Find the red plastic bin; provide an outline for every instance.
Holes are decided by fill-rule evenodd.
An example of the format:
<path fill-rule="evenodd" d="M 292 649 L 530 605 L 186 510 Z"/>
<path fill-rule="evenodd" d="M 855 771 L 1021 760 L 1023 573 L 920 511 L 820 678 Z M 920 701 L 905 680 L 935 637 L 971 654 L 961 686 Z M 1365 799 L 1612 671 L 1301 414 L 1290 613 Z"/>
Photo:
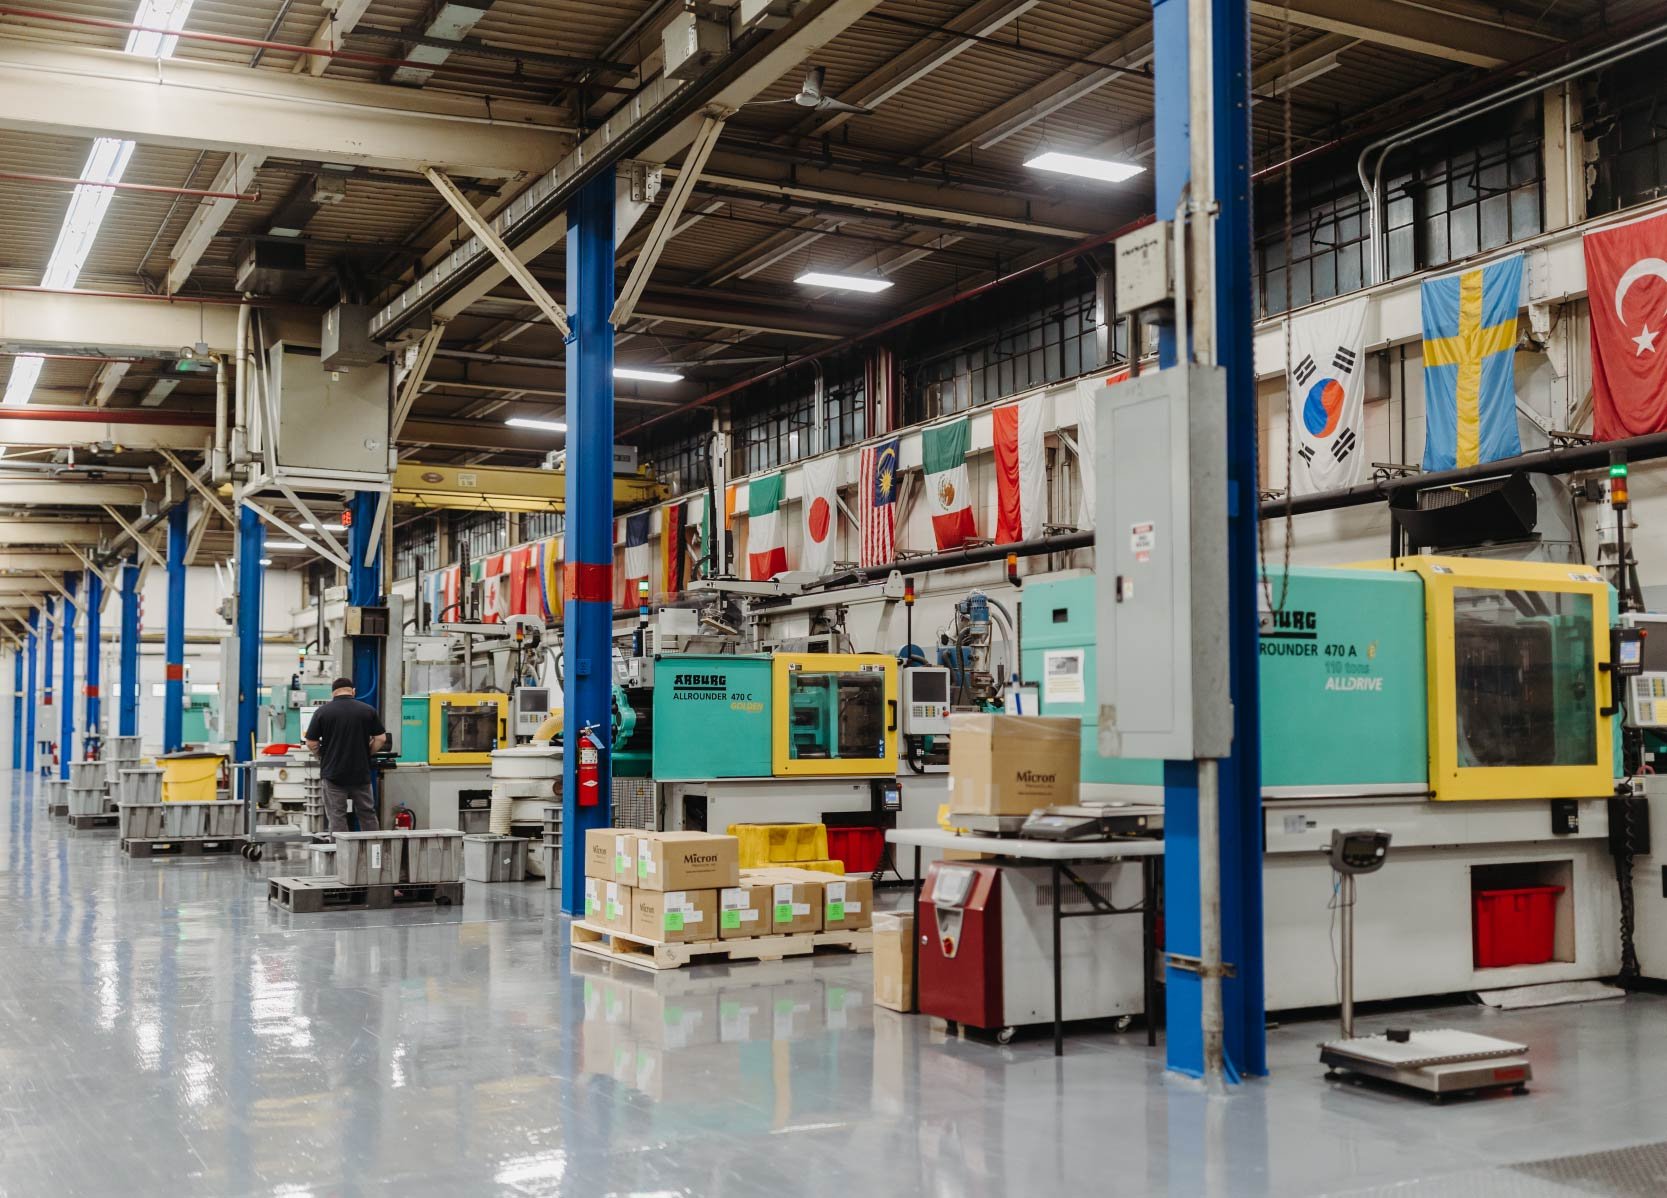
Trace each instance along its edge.
<path fill-rule="evenodd" d="M 856 826 L 852 827 L 827 826 L 829 859 L 843 862 L 846 874 L 869 874 L 880 865 L 885 850 L 884 829 L 877 827 Z"/>
<path fill-rule="evenodd" d="M 1473 891 L 1473 954 L 1475 968 L 1481 969 L 1545 963 L 1552 959 L 1555 949 L 1555 917 L 1557 900 L 1564 890 L 1559 884 L 1506 889 Z"/>

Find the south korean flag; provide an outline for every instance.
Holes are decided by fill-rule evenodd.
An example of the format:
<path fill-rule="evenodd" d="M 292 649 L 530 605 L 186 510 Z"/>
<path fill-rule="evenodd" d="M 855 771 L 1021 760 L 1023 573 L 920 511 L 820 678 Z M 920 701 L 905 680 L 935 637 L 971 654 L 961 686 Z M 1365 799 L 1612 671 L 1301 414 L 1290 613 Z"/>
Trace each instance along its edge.
<path fill-rule="evenodd" d="M 1288 379 L 1296 444 L 1292 483 L 1294 495 L 1311 494 L 1356 485 L 1365 478 L 1363 406 L 1364 368 L 1363 340 L 1367 300 L 1361 299 L 1295 318 L 1291 332 L 1291 363 Z"/>

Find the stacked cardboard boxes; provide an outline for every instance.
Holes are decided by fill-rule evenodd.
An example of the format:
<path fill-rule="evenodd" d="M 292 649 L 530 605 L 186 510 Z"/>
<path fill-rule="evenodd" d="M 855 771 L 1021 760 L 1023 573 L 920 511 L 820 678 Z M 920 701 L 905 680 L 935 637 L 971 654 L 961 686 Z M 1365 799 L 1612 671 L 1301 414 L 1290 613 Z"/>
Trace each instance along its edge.
<path fill-rule="evenodd" d="M 667 944 L 715 940 L 719 938 L 719 891 L 739 882 L 737 841 L 732 837 L 693 832 L 647 832 L 598 828 L 587 833 L 585 851 L 586 875 L 586 922 L 601 928 Z"/>

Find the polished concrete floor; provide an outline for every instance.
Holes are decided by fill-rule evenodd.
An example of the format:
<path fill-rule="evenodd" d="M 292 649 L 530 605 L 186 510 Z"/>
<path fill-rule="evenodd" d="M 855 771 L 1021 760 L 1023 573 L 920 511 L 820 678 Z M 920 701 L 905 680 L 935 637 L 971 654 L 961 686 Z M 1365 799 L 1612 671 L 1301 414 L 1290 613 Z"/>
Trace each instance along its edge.
<path fill-rule="evenodd" d="M 109 832 L 74 833 L 48 816 L 27 780 L 0 771 L 0 1196 L 103 1195 L 506 1195 L 945 1196 L 1044 1195 L 1577 1194 L 1667 1191 L 1568 1184 L 1513 1165 L 1667 1140 L 1667 1000 L 1653 997 L 1508 1015 L 1472 1008 L 1411 1014 L 1415 1026 L 1453 1024 L 1528 1039 L 1539 1076 L 1531 1095 L 1437 1108 L 1381 1093 L 1334 1089 L 1321 1080 L 1312 1045 L 1329 1030 L 1321 1023 L 1284 1026 L 1271 1033 L 1272 1077 L 1218 1098 L 1167 1076 L 1140 1034 L 1076 1036 L 1058 1061 L 1044 1039 L 1004 1048 L 945 1039 L 925 1021 L 874 1008 L 866 959 L 836 958 L 646 975 L 569 954 L 552 893 L 539 886 L 472 886 L 461 909 L 293 917 L 266 905 L 263 877 L 301 864 L 124 859 Z"/>

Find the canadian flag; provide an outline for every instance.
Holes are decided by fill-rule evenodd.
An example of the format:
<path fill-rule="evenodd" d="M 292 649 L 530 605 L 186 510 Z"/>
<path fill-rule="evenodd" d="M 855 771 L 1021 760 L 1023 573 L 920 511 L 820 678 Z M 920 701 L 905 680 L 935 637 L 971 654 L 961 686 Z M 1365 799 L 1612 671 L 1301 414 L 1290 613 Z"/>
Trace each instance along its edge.
<path fill-rule="evenodd" d="M 1667 257 L 1667 213 L 1587 233 L 1583 239 L 1590 315 L 1595 437 L 1602 441 L 1667 430 Z"/>
<path fill-rule="evenodd" d="M 997 526 L 995 539 L 998 544 L 1007 544 L 1042 535 L 1046 509 L 1046 475 L 1044 457 L 1044 397 L 1037 395 L 993 409 L 993 434 L 997 489 Z"/>

